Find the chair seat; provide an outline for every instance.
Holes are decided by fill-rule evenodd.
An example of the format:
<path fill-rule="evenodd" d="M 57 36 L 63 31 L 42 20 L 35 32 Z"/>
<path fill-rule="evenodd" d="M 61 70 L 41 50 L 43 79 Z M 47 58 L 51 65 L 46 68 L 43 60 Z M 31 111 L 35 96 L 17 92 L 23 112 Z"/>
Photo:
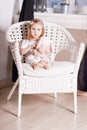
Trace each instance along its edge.
<path fill-rule="evenodd" d="M 51 68 L 48 70 L 47 70 L 43 68 L 41 68 L 37 70 L 33 70 L 33 69 L 29 64 L 25 63 L 23 63 L 23 72 L 24 74 L 29 76 L 30 74 L 30 76 L 45 77 L 57 76 L 67 74 L 73 73 L 75 64 L 71 62 L 60 61 L 56 61 L 51 63 Z"/>

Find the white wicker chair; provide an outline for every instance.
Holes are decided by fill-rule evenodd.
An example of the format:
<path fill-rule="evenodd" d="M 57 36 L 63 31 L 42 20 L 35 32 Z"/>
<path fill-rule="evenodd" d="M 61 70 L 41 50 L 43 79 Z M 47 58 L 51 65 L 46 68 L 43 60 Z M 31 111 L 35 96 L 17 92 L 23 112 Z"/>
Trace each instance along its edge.
<path fill-rule="evenodd" d="M 56 24 L 52 23 L 48 23 L 46 22 L 44 23 L 45 27 L 45 35 L 51 39 L 52 41 L 53 39 L 54 49 L 54 53 L 50 56 L 49 57 L 52 62 L 52 68 L 49 70 L 42 71 L 37 73 L 33 71 L 33 72 L 30 71 L 27 64 L 22 62 L 24 61 L 22 60 L 21 59 L 21 58 L 19 50 L 19 44 L 21 40 L 26 38 L 27 34 L 27 29 L 29 21 L 26 21 L 17 23 L 11 25 L 7 31 L 7 39 L 9 43 L 10 48 L 12 55 L 17 67 L 18 71 L 18 79 L 15 84 L 10 93 L 8 96 L 8 98 L 9 100 L 16 86 L 19 85 L 18 98 L 18 118 L 21 114 L 21 108 L 22 98 L 22 94 L 31 94 L 50 93 L 54 93 L 55 95 L 55 97 L 57 97 L 57 93 L 73 93 L 74 95 L 74 112 L 77 113 L 77 82 L 78 72 L 81 61 L 85 48 L 84 43 L 78 43 L 76 42 L 68 31 L 62 27 Z M 61 61 L 55 61 L 55 57 L 57 53 L 58 53 L 63 50 L 66 50 L 70 52 L 70 61 L 65 61 L 67 62 Z"/>

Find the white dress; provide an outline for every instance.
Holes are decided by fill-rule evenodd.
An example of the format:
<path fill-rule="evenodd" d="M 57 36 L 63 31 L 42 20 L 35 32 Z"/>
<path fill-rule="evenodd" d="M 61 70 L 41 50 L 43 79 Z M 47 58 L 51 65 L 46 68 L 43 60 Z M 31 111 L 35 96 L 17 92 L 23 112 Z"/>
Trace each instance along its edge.
<path fill-rule="evenodd" d="M 31 41 L 27 39 L 28 40 L 23 40 L 21 47 L 22 49 L 26 49 L 25 48 L 32 45 L 37 44 L 36 48 L 36 49 L 40 49 L 39 48 L 42 44 L 46 47 L 47 47 L 51 45 L 51 41 L 46 37 L 42 37 L 39 42 L 38 44 L 36 43 L 38 42 L 33 40 Z M 36 64 L 41 61 L 49 61 L 48 55 L 42 55 L 42 57 L 38 56 L 36 56 L 32 55 L 29 51 L 29 53 L 27 53 L 26 59 L 26 63 L 33 64 L 31 63 L 36 63 Z"/>

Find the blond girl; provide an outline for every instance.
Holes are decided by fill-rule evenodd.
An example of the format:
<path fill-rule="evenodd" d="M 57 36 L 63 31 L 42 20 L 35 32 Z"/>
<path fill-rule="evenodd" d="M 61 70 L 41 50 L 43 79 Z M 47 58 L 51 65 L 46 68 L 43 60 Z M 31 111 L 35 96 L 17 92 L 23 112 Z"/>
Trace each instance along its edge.
<path fill-rule="evenodd" d="M 33 69 L 38 70 L 36 69 L 43 68 L 48 69 L 50 68 L 50 64 L 48 56 L 51 52 L 52 54 L 52 45 L 50 40 L 46 37 L 44 37 L 44 25 L 42 21 L 43 20 L 38 19 L 34 19 L 33 21 L 29 23 L 28 31 L 28 35 L 27 39 L 23 40 L 21 47 L 20 53 L 23 55 L 27 54 L 25 55 L 27 55 L 26 58 L 26 62 L 30 64 L 31 65 Z"/>

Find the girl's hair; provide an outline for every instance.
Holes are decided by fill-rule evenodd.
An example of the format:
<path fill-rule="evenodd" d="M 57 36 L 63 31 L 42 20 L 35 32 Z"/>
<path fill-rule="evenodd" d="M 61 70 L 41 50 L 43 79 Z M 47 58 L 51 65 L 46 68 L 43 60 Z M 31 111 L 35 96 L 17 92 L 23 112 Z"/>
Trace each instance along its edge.
<path fill-rule="evenodd" d="M 31 21 L 28 26 L 28 32 L 27 39 L 31 39 L 32 37 L 31 32 L 30 29 L 31 31 L 31 26 L 34 24 L 40 24 L 42 27 L 42 32 L 40 37 L 42 37 L 44 34 L 44 25 L 41 19 L 35 19 Z"/>

